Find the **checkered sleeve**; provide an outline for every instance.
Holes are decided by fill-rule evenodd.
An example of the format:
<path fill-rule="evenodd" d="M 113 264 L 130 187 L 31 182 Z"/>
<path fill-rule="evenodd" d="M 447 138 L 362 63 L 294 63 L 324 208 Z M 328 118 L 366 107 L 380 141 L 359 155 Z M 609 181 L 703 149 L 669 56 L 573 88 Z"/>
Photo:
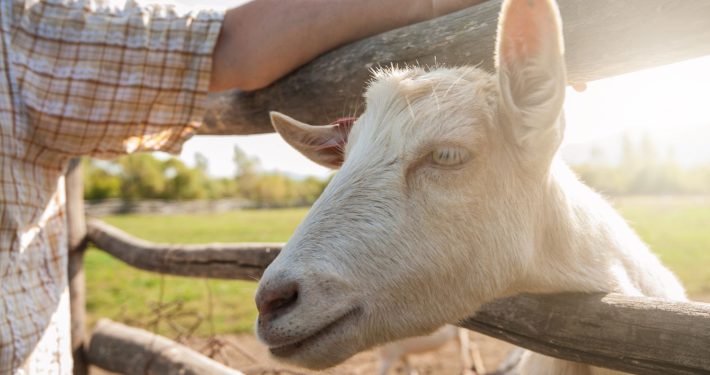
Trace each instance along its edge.
<path fill-rule="evenodd" d="M 94 0 L 26 0 L 20 10 L 16 8 L 12 44 L 14 65 L 20 90 L 32 128 L 28 142 L 39 143 L 44 148 L 61 154 L 106 157 L 137 151 L 161 150 L 178 153 L 183 141 L 193 134 L 201 121 L 209 83 L 212 53 L 222 22 L 222 12 L 205 11 L 179 15 L 173 8 L 158 6 L 143 7 L 130 0 L 121 8 L 101 6 Z"/>

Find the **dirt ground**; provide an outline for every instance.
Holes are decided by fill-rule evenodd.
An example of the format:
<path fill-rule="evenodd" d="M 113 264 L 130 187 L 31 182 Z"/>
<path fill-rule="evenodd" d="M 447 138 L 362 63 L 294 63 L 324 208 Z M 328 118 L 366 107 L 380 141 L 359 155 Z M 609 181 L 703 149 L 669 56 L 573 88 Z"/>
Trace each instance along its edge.
<path fill-rule="evenodd" d="M 211 341 L 207 339 L 191 339 L 185 344 L 205 354 L 213 350 L 213 358 L 219 362 L 241 371 L 248 375 L 303 375 L 307 374 L 348 375 L 358 375 L 377 374 L 378 366 L 378 359 L 376 351 L 369 351 L 361 353 L 351 358 L 339 366 L 320 372 L 307 371 L 299 368 L 286 366 L 270 358 L 266 347 L 259 343 L 253 335 L 245 334 L 241 335 L 222 335 Z M 410 356 L 409 360 L 411 365 L 417 370 L 420 375 L 452 375 L 461 373 L 461 368 L 457 344 L 452 341 L 437 351 Z M 495 370 L 513 346 L 498 340 L 469 331 L 472 346 L 478 348 L 487 371 Z M 110 373 L 94 367 L 90 372 L 91 375 L 109 375 Z M 391 370 L 389 374 L 403 374 L 402 364 L 398 364 Z"/>

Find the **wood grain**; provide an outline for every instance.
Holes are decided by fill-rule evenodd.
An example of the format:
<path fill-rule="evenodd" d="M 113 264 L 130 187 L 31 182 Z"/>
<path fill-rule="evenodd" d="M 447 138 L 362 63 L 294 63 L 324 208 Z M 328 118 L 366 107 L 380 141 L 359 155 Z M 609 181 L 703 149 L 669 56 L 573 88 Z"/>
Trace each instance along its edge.
<path fill-rule="evenodd" d="M 71 330 L 71 344 L 74 364 L 73 375 L 87 375 L 88 368 L 84 357 L 86 346 L 85 332 L 86 322 L 86 314 L 85 307 L 86 303 L 85 282 L 85 277 L 83 265 L 84 253 L 86 246 L 86 228 L 84 211 L 83 188 L 83 177 L 81 163 L 81 159 L 75 158 L 70 161 L 65 178 L 68 249 L 68 271 L 70 302 Z"/>
<path fill-rule="evenodd" d="M 243 375 L 243 373 L 223 365 L 191 349 L 164 337 L 136 328 L 126 326 L 103 318 L 98 323 L 92 334 L 87 356 L 91 364 L 106 370 L 123 374 L 163 375 L 169 374 L 194 375 L 212 374 L 217 375 Z"/>
<path fill-rule="evenodd" d="M 461 327 L 467 328 L 549 356 L 639 374 L 710 374 L 710 304 L 691 302 L 673 302 L 645 297 L 633 297 L 616 294 L 597 294 L 565 293 L 548 295 L 523 295 L 495 301 L 484 306 L 472 317 L 460 323 Z"/>
<path fill-rule="evenodd" d="M 251 243 L 225 244 L 219 243 L 199 245 L 167 244 L 152 243 L 132 236 L 99 220 L 93 219 L 88 222 L 88 239 L 100 249 L 109 253 L 115 257 L 134 267 L 145 270 L 174 275 L 227 279 L 258 280 L 265 269 L 278 254 L 282 243 Z"/>
<path fill-rule="evenodd" d="M 311 124 L 325 124 L 344 115 L 359 114 L 363 108 L 362 94 L 374 68 L 395 65 L 449 66 L 478 65 L 489 71 L 493 71 L 493 55 L 500 0 L 491 0 L 476 6 L 432 20 L 401 28 L 346 45 L 323 55 L 267 88 L 253 92 L 228 92 L 212 95 L 208 102 L 204 123 L 199 130 L 199 134 L 249 134 L 273 132 L 268 115 L 269 110 L 277 110 Z M 569 83 L 586 82 L 703 56 L 710 55 L 710 0 L 559 0 L 563 22 Z"/>

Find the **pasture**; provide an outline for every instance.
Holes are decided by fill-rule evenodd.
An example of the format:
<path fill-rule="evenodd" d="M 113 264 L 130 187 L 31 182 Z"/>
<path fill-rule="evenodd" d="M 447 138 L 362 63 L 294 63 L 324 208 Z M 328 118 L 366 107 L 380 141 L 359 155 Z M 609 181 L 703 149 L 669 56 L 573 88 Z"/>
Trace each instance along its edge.
<path fill-rule="evenodd" d="M 253 299 L 256 283 L 240 281 L 203 280 L 170 276 L 163 276 L 134 269 L 95 249 L 90 249 L 86 255 L 87 305 L 90 326 L 100 317 L 104 317 L 157 331 L 170 337 L 184 336 L 192 332 L 201 337 L 213 333 L 238 333 L 251 332 L 256 314 Z M 692 299 L 710 301 L 710 197 L 618 197 L 611 200 L 641 236 L 682 281 Z M 148 215 L 106 216 L 105 221 L 141 238 L 159 242 L 188 243 L 223 242 L 277 242 L 286 241 L 308 210 L 300 209 L 247 210 L 218 214 L 199 214 L 164 216 Z M 158 315 L 161 323 L 155 324 Z"/>

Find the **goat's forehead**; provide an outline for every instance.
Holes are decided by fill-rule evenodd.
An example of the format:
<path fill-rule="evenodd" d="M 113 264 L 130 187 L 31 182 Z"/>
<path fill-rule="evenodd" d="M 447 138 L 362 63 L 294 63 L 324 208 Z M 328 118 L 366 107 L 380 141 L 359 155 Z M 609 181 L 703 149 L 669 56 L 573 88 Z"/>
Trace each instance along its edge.
<path fill-rule="evenodd" d="M 466 66 L 467 67 L 425 69 L 421 68 L 395 69 L 383 69 L 374 72 L 372 81 L 369 85 L 366 95 L 368 98 L 377 94 L 381 91 L 393 91 L 400 95 L 403 94 L 410 95 L 425 94 L 433 88 L 442 89 L 442 85 L 445 90 L 460 88 L 470 87 L 477 84 L 486 85 L 492 80 L 493 76 L 489 73 L 476 67 Z"/>
<path fill-rule="evenodd" d="M 407 140 L 436 137 L 467 126 L 469 132 L 478 130 L 483 131 L 482 127 L 491 122 L 492 100 L 497 97 L 493 76 L 477 68 L 467 67 L 465 68 L 425 70 L 418 68 L 403 70 L 390 70 L 377 72 L 366 93 L 367 109 L 353 131 L 354 138 L 365 138 L 371 143 L 379 140 L 384 141 L 395 139 Z M 470 124 L 481 124 L 480 129 L 472 128 Z"/>

